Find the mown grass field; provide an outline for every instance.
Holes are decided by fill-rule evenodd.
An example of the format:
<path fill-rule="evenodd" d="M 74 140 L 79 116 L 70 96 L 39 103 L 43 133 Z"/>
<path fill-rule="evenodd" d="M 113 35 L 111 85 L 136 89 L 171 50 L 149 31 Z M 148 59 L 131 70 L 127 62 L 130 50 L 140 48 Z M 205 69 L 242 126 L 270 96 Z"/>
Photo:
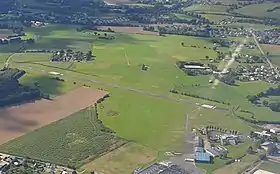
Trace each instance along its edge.
<path fill-rule="evenodd" d="M 77 167 L 90 160 L 98 157 L 104 153 L 118 147 L 126 142 L 126 141 L 119 138 L 113 134 L 102 131 L 103 125 L 97 122 L 97 118 L 94 111 L 83 110 L 70 116 L 66 119 L 61 120 L 29 133 L 6 144 L 0 146 L 0 151 L 22 156 L 27 156 L 32 158 L 44 160 L 63 165 L 73 166 Z"/>
<path fill-rule="evenodd" d="M 280 66 L 280 46 L 278 45 L 273 45 L 263 44 L 261 45 L 262 49 L 266 52 L 269 52 L 269 58 L 273 63 L 274 64 L 278 66 Z"/>
<path fill-rule="evenodd" d="M 157 158 L 157 152 L 154 150 L 150 149 L 147 147 L 132 143 L 130 143 L 121 147 L 116 150 L 109 153 L 81 167 L 80 170 L 81 171 L 85 174 L 90 174 L 91 171 L 95 171 L 99 173 L 114 174 L 116 173 L 129 174 L 137 168 L 147 164 L 151 162 Z"/>
<path fill-rule="evenodd" d="M 201 12 L 214 13 L 227 14 L 226 9 L 227 11 L 228 7 L 223 5 L 209 5 L 195 4 L 197 5 L 193 5 L 184 9 L 186 11 L 188 11 L 199 12 L 197 13 Z"/>
<path fill-rule="evenodd" d="M 265 162 L 258 168 L 264 170 L 265 170 L 276 173 L 276 174 L 280 174 L 280 167 L 278 163 L 270 162 Z"/>
<path fill-rule="evenodd" d="M 273 7 L 280 6 L 280 3 L 274 3 L 266 2 L 268 3 L 255 4 L 249 5 L 244 7 L 237 10 L 235 11 L 241 14 L 248 15 L 246 16 L 261 17 L 271 17 L 280 19 L 280 9 L 276 10 L 272 12 L 267 12 L 268 9 L 272 9 Z"/>
<path fill-rule="evenodd" d="M 214 174 L 225 174 L 223 173 L 231 174 L 235 174 L 241 172 L 242 172 L 251 165 L 258 160 L 258 156 L 252 155 L 247 155 L 241 159 L 241 162 L 236 162 L 229 165 L 226 165 L 226 166 L 214 171 Z"/>
<path fill-rule="evenodd" d="M 170 94 L 169 90 L 175 86 L 180 88 L 183 84 L 184 90 L 207 97 L 222 100 L 251 109 L 256 113 L 256 118 L 273 119 L 279 119 L 277 115 L 264 108 L 257 108 L 246 101 L 246 95 L 262 91 L 269 86 L 264 83 L 239 83 L 240 86 L 230 87 L 220 83 L 214 90 L 208 83 L 210 76 L 198 76 L 194 77 L 188 76 L 176 67 L 175 63 L 179 60 L 200 61 L 205 61 L 205 56 L 215 57 L 216 53 L 212 50 L 213 44 L 207 39 L 193 37 L 175 36 L 169 35 L 165 37 L 142 35 L 132 35 L 117 33 L 106 33 L 117 38 L 113 40 L 98 39 L 92 32 L 77 32 L 75 27 L 51 25 L 46 27 L 28 29 L 28 36 L 37 36 L 37 42 L 27 49 L 72 49 L 84 51 L 93 50 L 96 60 L 85 63 L 80 62 L 70 63 L 50 63 L 48 54 L 23 53 L 14 55 L 11 60 L 11 67 L 29 66 L 49 71 L 53 71 L 114 84 L 126 86 L 169 96 L 181 97 L 194 102 L 207 103 L 214 105 L 223 105 L 193 98 Z M 89 84 L 96 88 L 100 87 L 110 92 L 111 96 L 99 105 L 99 117 L 105 125 L 114 130 L 118 136 L 125 139 L 147 147 L 147 154 L 151 154 L 147 161 L 151 160 L 155 151 L 161 156 L 165 151 L 182 150 L 184 139 L 184 134 L 186 119 L 186 112 L 190 114 L 191 126 L 198 126 L 212 124 L 244 132 L 250 131 L 251 127 L 237 119 L 229 113 L 202 109 L 197 113 L 190 113 L 198 107 L 194 105 L 174 102 L 120 89 L 109 87 L 105 85 Z M 37 158 L 53 160 L 52 154 L 41 154 L 48 151 L 46 147 L 56 148 L 58 140 L 65 138 L 66 130 L 81 131 L 87 133 L 88 126 L 70 127 L 70 122 L 75 122 L 77 117 L 87 125 L 85 116 L 82 112 L 61 121 L 64 125 L 60 127 L 60 122 L 46 127 L 22 137 L 6 145 L 3 149 L 24 155 L 29 154 Z M 44 73 L 26 69 L 28 73 L 20 80 L 25 84 L 33 85 L 35 81 L 38 81 L 43 92 L 49 93 L 55 96 L 68 91 L 87 82 L 65 78 L 66 82 L 57 82 Z M 41 152 L 33 152 L 34 142 L 38 141 L 43 143 L 46 150 Z M 240 154 L 247 150 L 248 144 L 232 149 L 232 153 Z M 50 134 L 54 135 L 53 131 L 58 131 L 59 135 L 53 137 L 53 144 L 42 138 Z M 70 159 L 78 153 L 74 148 L 70 155 L 60 149 L 63 157 Z M 116 169 L 120 166 L 132 166 L 129 161 L 120 160 L 120 164 L 113 163 Z M 90 154 L 96 154 L 96 149 L 91 148 L 84 151 Z M 216 167 L 214 165 L 213 170 L 220 166 L 223 166 L 224 162 L 218 159 Z M 148 71 L 141 71 L 141 64 L 149 65 Z M 96 166 L 105 162 L 101 161 L 94 161 L 92 165 Z M 81 155 L 69 162 L 74 164 Z M 101 170 L 110 171 L 105 165 Z M 180 42 L 184 42 L 187 47 L 182 47 Z M 191 45 L 196 45 L 202 48 L 192 48 Z M 194 88 L 191 84 L 201 84 Z M 143 152 L 135 150 L 136 155 Z M 55 162 L 63 160 L 61 156 Z M 23 146 L 27 148 L 23 151 L 21 150 Z M 79 147 L 86 148 L 87 144 Z M 103 36 L 103 32 L 98 32 Z M 63 127 L 65 130 L 59 131 Z"/>

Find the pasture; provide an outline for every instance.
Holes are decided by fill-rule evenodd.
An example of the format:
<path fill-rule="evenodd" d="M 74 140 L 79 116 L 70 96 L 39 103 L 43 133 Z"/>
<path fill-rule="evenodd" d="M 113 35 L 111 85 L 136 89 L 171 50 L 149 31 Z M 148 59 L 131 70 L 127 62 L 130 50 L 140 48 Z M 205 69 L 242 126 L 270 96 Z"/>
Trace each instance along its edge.
<path fill-rule="evenodd" d="M 115 135 L 104 131 L 104 126 L 99 122 L 94 110 L 92 109 L 84 109 L 70 116 L 66 119 L 62 119 L 58 121 L 13 140 L 6 144 L 0 146 L 0 151 L 21 156 L 28 156 L 32 158 L 43 160 L 62 165 L 73 166 L 77 167 L 95 158 L 124 144 L 126 142 Z"/>
<path fill-rule="evenodd" d="M 280 46 L 278 45 L 273 45 L 263 44 L 261 45 L 262 49 L 266 52 L 269 52 L 269 58 L 273 64 L 278 65 L 276 66 L 280 66 Z"/>
<path fill-rule="evenodd" d="M 235 11 L 238 13 L 249 16 L 256 17 L 271 17 L 280 19 L 279 13 L 280 15 L 280 9 L 272 11 L 273 12 L 268 12 L 266 11 L 275 7 L 280 6 L 280 3 L 278 3 L 266 2 L 268 3 L 254 4 L 246 6 L 243 7 Z"/>
<path fill-rule="evenodd" d="M 234 174 L 242 172 L 247 168 L 252 165 L 252 164 L 258 160 L 258 157 L 254 155 L 247 155 L 241 159 L 241 162 L 236 162 L 229 165 L 227 165 L 221 168 L 214 171 L 214 174 L 223 174 L 225 173 L 230 174 Z"/>
<path fill-rule="evenodd" d="M 226 9 L 227 11 L 228 7 L 223 5 L 208 5 L 196 4 L 191 6 L 190 6 L 184 9 L 186 11 L 191 11 L 200 13 L 201 12 L 205 12 L 211 14 L 211 13 L 220 14 L 227 14 Z"/>
<path fill-rule="evenodd" d="M 150 149 L 147 147 L 132 143 L 129 143 L 125 145 L 91 162 L 86 164 L 79 169 L 85 173 L 83 174 L 90 174 L 90 172 L 94 170 L 95 171 L 99 173 L 114 174 L 116 173 L 129 174 L 138 167 L 140 167 L 147 164 L 151 162 L 157 158 L 157 152 L 154 150 Z"/>
<path fill-rule="evenodd" d="M 258 168 L 264 170 L 265 170 L 276 173 L 276 174 L 280 174 L 280 167 L 278 163 L 274 163 L 274 162 L 267 161 L 267 162 L 262 163 L 260 167 Z"/>

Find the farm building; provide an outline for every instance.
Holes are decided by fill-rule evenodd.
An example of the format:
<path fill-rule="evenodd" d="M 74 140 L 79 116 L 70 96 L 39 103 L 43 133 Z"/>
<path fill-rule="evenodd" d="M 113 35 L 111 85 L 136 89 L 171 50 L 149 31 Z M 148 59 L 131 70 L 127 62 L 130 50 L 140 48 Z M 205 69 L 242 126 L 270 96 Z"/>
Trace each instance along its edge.
<path fill-rule="evenodd" d="M 204 149 L 201 147 L 195 147 L 195 152 L 204 152 Z"/>
<path fill-rule="evenodd" d="M 163 162 L 161 163 L 155 163 L 146 168 L 142 169 L 141 168 L 134 171 L 134 174 L 186 174 L 185 170 L 180 168 L 176 165 L 173 165 L 169 163 Z"/>
<path fill-rule="evenodd" d="M 221 156 L 227 154 L 227 150 L 225 148 L 221 147 L 211 147 L 213 148 L 209 148 L 205 150 L 210 156 L 215 157 Z"/>
<path fill-rule="evenodd" d="M 197 136 L 195 138 L 195 147 L 203 147 L 204 146 L 203 139 Z"/>
<path fill-rule="evenodd" d="M 196 152 L 195 155 L 195 162 L 208 163 L 212 162 L 211 161 L 211 157 L 208 153 L 202 152 Z"/>
<path fill-rule="evenodd" d="M 220 142 L 221 140 L 221 145 L 228 145 L 228 144 L 232 145 L 236 145 L 239 141 L 239 137 L 235 135 L 223 135 L 222 137 L 221 135 Z"/>
<path fill-rule="evenodd" d="M 209 69 L 209 67 L 207 67 L 196 65 L 184 65 L 184 68 L 187 69 Z"/>

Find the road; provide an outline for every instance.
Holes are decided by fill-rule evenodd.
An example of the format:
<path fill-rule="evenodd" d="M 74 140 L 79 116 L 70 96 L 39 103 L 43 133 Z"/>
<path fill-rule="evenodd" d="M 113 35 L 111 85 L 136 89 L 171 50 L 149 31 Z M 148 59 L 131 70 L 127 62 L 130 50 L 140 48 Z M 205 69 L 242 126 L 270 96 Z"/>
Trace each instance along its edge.
<path fill-rule="evenodd" d="M 254 166 L 252 167 L 254 168 L 248 169 L 244 172 L 241 174 L 253 174 L 255 170 L 256 171 L 259 167 L 264 161 L 260 161 L 259 163 Z"/>
<path fill-rule="evenodd" d="M 166 99 L 172 101 L 178 102 L 182 102 L 188 104 L 203 105 L 193 101 L 187 100 L 185 99 L 172 97 L 160 94 L 153 93 L 153 92 L 136 89 L 129 87 L 116 84 L 109 83 L 95 80 L 87 78 L 75 76 L 63 73 L 60 74 L 64 77 L 71 78 L 76 80 L 83 81 L 89 83 L 102 85 L 106 86 L 120 89 L 130 91 L 137 93 L 154 97 Z M 14 67 L 22 69 L 27 69 L 37 71 L 45 74 L 49 74 L 49 72 L 47 70 L 33 67 L 29 66 L 19 65 L 14 65 Z M 223 107 L 216 107 L 215 110 L 222 110 L 227 111 L 230 109 Z"/>
<path fill-rule="evenodd" d="M 264 57 L 268 63 L 271 69 L 272 68 L 275 72 L 275 74 L 276 72 L 279 77 L 280 75 L 280 74 L 276 68 L 274 66 L 269 59 L 260 46 L 259 42 L 257 40 L 256 36 L 252 30 L 251 33 L 255 43 L 257 46 L 259 50 Z"/>

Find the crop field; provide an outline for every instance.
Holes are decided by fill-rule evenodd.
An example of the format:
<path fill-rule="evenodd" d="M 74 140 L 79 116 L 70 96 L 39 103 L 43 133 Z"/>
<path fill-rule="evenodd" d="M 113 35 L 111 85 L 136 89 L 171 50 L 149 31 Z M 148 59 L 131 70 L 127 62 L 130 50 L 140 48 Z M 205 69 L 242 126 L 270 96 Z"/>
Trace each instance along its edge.
<path fill-rule="evenodd" d="M 276 173 L 276 174 L 280 174 L 280 167 L 278 163 L 271 162 L 267 161 L 269 162 L 265 162 L 262 164 L 261 165 L 259 168 L 260 169 Z"/>
<path fill-rule="evenodd" d="M 116 32 L 123 33 L 137 34 L 150 35 L 158 35 L 158 32 L 146 31 L 144 31 L 142 27 L 125 27 L 119 26 L 121 27 L 117 26 L 102 26 L 98 27 L 98 29 L 107 30 L 109 28 Z"/>
<path fill-rule="evenodd" d="M 255 17 L 272 17 L 280 19 L 280 9 L 271 12 L 267 12 L 268 9 L 272 9 L 273 7 L 280 6 L 280 3 L 264 3 L 260 4 L 255 4 L 246 6 L 235 11 L 237 12 L 241 14 L 242 14 Z"/>
<path fill-rule="evenodd" d="M 89 89 L 91 88 L 81 87 L 64 95 L 57 97 L 52 100 L 48 100 L 44 99 L 35 101 L 32 103 L 28 103 L 17 106 L 8 107 L 0 110 L 1 119 L 0 126 L 1 127 L 0 134 L 1 138 L 0 145 L 6 143 L 11 140 L 23 135 L 28 132 L 32 131 L 46 125 L 58 120 L 66 117 L 97 102 L 97 100 L 103 97 L 106 93 L 105 91 Z M 83 96 L 83 100 L 76 102 L 72 104 L 70 102 L 75 100 L 78 96 Z"/>
<path fill-rule="evenodd" d="M 252 155 L 247 155 L 241 159 L 241 162 L 236 162 L 232 164 L 228 165 L 225 166 L 219 169 L 214 171 L 214 174 L 223 174 L 225 173 L 230 174 L 234 174 L 242 172 L 251 165 L 258 160 L 258 156 Z"/>
<path fill-rule="evenodd" d="M 156 151 L 140 145 L 132 143 L 129 143 L 125 145 L 89 163 L 82 166 L 80 170 L 84 172 L 84 174 L 90 174 L 90 172 L 94 170 L 95 171 L 99 173 L 113 174 L 118 173 L 127 174 L 131 174 L 132 171 L 138 167 L 140 167 L 147 164 L 156 159 L 157 155 Z"/>
<path fill-rule="evenodd" d="M 1 151 L 22 156 L 28 156 L 32 158 L 48 161 L 51 161 L 58 164 L 72 166 L 79 166 L 88 161 L 94 159 L 99 156 L 124 144 L 125 141 L 108 132 L 105 132 L 102 123 L 97 121 L 97 117 L 93 109 L 85 109 L 87 110 L 82 110 L 70 116 L 66 119 L 63 119 L 46 126 L 38 130 L 31 132 L 4 145 L 0 146 Z"/>

